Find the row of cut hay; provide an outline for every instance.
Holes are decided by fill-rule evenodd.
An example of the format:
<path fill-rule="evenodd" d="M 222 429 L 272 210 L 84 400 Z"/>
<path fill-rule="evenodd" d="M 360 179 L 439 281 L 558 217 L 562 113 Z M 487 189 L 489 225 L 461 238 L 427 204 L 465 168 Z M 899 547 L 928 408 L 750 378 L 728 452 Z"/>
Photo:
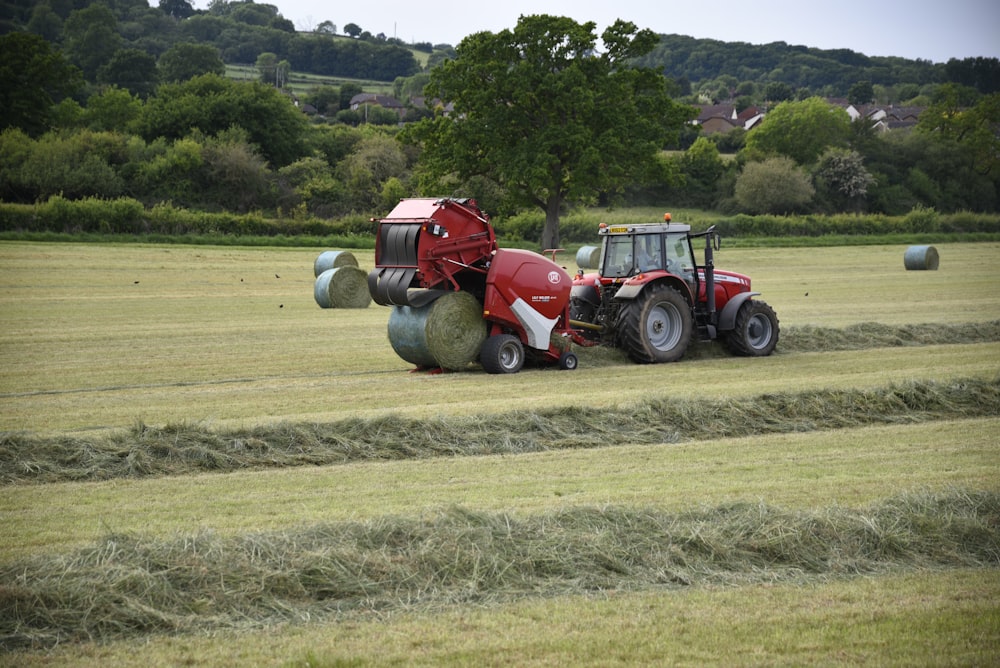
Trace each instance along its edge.
<path fill-rule="evenodd" d="M 982 322 L 949 324 L 943 323 L 921 323 L 899 326 L 894 326 L 873 322 L 860 323 L 842 328 L 834 328 L 809 325 L 783 326 L 776 354 L 860 350 L 887 347 L 909 347 L 938 345 L 987 343 L 1000 341 L 1000 320 Z M 623 351 L 612 346 L 575 347 L 582 367 L 589 368 L 631 364 Z M 684 360 L 705 359 L 731 356 L 728 349 L 721 341 L 703 342 L 694 339 L 685 354 Z"/>
<path fill-rule="evenodd" d="M 1000 414 L 1000 378 L 988 379 L 959 379 L 947 382 L 917 381 L 864 390 L 816 390 L 739 398 L 684 400 L 668 395 L 656 396 L 621 407 L 570 406 L 485 415 L 447 416 L 419 419 L 395 415 L 344 420 L 326 424 L 280 424 L 237 429 L 211 430 L 196 424 L 179 424 L 156 427 L 142 425 L 106 436 L 43 437 L 14 433 L 0 434 L 0 482 L 6 484 L 109 479 L 284 466 L 320 465 L 362 460 L 391 460 L 445 456 L 515 453 L 559 449 L 666 443 L 690 439 L 707 439 L 993 416 Z"/>
<path fill-rule="evenodd" d="M 823 352 L 891 347 L 980 343 L 1000 341 L 1000 320 L 982 322 L 950 324 L 940 323 L 922 323 L 899 326 L 893 326 L 872 322 L 861 323 L 842 328 L 832 328 L 813 326 L 793 326 L 782 329 L 778 352 Z"/>
<path fill-rule="evenodd" d="M 599 591 L 635 591 L 668 586 L 731 585 L 782 582 L 804 583 L 823 579 L 915 569 L 1000 568 L 1000 493 L 953 489 L 940 494 L 917 493 L 891 498 L 861 509 L 837 507 L 799 513 L 759 503 L 739 503 L 682 513 L 630 507 L 576 507 L 542 515 L 522 517 L 457 508 L 421 519 L 384 517 L 366 522 L 327 524 L 286 531 L 224 537 L 206 532 L 165 541 L 133 535 L 109 535 L 90 548 L 67 554 L 41 556 L 0 566 L 0 648 L 41 647 L 67 642 L 138 637 L 150 633 L 201 633 L 345 617 L 355 612 L 419 609 L 473 602 L 479 605 L 508 601 L 527 596 L 547 596 Z"/>

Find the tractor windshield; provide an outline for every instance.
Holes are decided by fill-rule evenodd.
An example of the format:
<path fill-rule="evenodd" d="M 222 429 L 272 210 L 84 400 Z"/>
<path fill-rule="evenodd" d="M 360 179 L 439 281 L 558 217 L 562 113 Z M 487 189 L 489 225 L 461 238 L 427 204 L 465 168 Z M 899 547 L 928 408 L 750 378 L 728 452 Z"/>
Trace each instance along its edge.
<path fill-rule="evenodd" d="M 685 267 L 693 277 L 693 264 L 686 235 L 677 236 L 657 234 L 618 235 L 606 237 L 604 251 L 602 257 L 603 265 L 600 270 L 602 276 L 613 278 L 623 278 L 643 272 L 664 269 L 672 273 L 681 274 Z"/>
<path fill-rule="evenodd" d="M 621 235 L 619 236 L 609 236 L 604 238 L 604 251 L 602 255 L 602 265 L 599 270 L 602 276 L 613 278 L 623 278 L 633 274 L 633 237 L 629 235 Z"/>

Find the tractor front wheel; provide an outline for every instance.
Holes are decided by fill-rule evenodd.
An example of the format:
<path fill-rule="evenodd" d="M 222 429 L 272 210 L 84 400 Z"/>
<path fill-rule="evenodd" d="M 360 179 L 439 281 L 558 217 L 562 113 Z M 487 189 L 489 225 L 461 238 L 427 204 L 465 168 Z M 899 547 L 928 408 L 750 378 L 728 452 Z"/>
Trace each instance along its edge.
<path fill-rule="evenodd" d="M 660 363 L 677 361 L 683 356 L 690 342 L 693 328 L 691 309 L 686 299 L 674 288 L 662 285 L 652 287 L 621 309 L 616 327 L 618 344 L 635 363 Z"/>
<path fill-rule="evenodd" d="M 726 344 L 734 354 L 744 356 L 769 356 L 773 351 L 778 341 L 779 335 L 779 321 L 773 309 L 763 301 L 749 299 L 741 305 L 736 316 L 734 329 L 726 334 Z"/>
<path fill-rule="evenodd" d="M 508 334 L 499 334 L 490 337 L 483 343 L 480 354 L 480 361 L 485 371 L 492 374 L 510 374 L 520 372 L 525 360 L 525 353 L 521 341 L 515 336 Z"/>

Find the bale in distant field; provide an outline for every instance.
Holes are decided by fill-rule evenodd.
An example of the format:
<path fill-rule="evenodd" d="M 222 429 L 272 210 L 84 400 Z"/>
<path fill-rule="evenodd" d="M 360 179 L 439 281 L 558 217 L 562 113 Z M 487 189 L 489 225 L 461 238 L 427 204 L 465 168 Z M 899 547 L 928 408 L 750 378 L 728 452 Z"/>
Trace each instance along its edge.
<path fill-rule="evenodd" d="M 358 262 L 352 253 L 348 251 L 323 251 L 317 258 L 314 263 L 314 276 L 318 277 L 327 270 L 344 266 L 349 266 L 358 267 Z"/>
<path fill-rule="evenodd" d="M 367 308 L 371 302 L 371 298 L 367 282 L 367 274 L 357 266 L 340 266 L 323 272 L 317 277 L 314 286 L 314 294 L 316 302 L 323 308 Z"/>
<path fill-rule="evenodd" d="M 399 357 L 415 365 L 425 367 L 438 367 L 449 370 L 460 370 L 477 359 L 486 335 L 486 325 L 482 315 L 482 305 L 468 292 L 450 292 L 422 307 L 394 306 L 388 322 L 388 334 L 392 347 Z"/>
<path fill-rule="evenodd" d="M 601 249 L 597 246 L 583 246 L 578 251 L 576 255 L 576 262 L 579 268 L 584 269 L 597 269 L 599 266 Z"/>
<path fill-rule="evenodd" d="M 939 265 L 939 256 L 935 247 L 931 246 L 910 246 L 906 251 L 904 255 L 904 265 L 907 270 L 937 270 Z"/>

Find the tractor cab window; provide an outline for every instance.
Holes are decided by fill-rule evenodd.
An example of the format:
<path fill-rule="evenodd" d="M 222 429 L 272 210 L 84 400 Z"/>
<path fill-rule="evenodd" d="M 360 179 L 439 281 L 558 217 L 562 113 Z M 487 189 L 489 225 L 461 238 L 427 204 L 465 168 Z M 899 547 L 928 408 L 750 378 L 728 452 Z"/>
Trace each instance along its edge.
<path fill-rule="evenodd" d="M 599 270 L 602 276 L 613 278 L 624 278 L 633 274 L 633 237 L 624 235 L 618 236 L 607 236 L 604 240 L 604 252 L 602 256 L 602 266 Z"/>
<path fill-rule="evenodd" d="M 635 238 L 635 269 L 640 272 L 650 271 L 663 268 L 662 241 L 661 236 L 657 234 L 655 235 L 640 235 Z"/>
<path fill-rule="evenodd" d="M 687 235 L 667 235 L 666 240 L 666 268 L 669 272 L 682 277 L 695 291 L 696 287 L 696 269 Z"/>
<path fill-rule="evenodd" d="M 601 269 L 602 275 L 617 278 L 622 278 L 645 272 L 664 268 L 663 239 L 659 234 L 648 234 L 631 236 L 610 236 L 606 238 L 605 252 L 603 256 L 604 265 Z"/>

